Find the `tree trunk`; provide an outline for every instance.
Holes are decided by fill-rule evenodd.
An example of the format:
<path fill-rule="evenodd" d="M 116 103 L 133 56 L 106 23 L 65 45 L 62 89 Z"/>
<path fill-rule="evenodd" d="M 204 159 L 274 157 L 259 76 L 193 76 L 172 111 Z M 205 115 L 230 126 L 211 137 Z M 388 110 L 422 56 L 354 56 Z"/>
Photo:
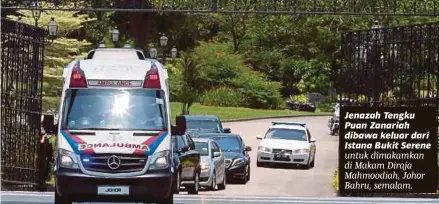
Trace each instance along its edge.
<path fill-rule="evenodd" d="M 190 112 L 190 107 L 192 106 L 193 102 L 189 102 L 187 105 L 187 114 L 191 113 Z"/>
<path fill-rule="evenodd" d="M 181 115 L 185 115 L 189 114 L 189 106 L 187 102 L 183 102 L 185 103 L 182 103 Z"/>

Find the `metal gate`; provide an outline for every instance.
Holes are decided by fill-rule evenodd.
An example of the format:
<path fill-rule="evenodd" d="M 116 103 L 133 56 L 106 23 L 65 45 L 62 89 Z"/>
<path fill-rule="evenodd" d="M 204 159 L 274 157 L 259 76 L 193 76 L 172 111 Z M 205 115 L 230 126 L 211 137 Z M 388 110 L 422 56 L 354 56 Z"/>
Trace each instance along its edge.
<path fill-rule="evenodd" d="M 2 45 L 1 62 L 1 170 L 1 176 L 2 186 L 8 185 L 33 186 L 40 186 L 45 183 L 46 177 L 46 172 L 42 169 L 44 155 L 40 154 L 42 148 L 39 142 L 40 138 L 42 97 L 44 42 L 45 31 L 40 28 L 2 18 L 1 23 L 1 41 Z"/>
<path fill-rule="evenodd" d="M 367 30 L 346 32 L 342 34 L 342 51 L 343 59 L 341 68 L 338 73 L 338 88 L 341 94 L 340 100 L 350 99 L 345 105 L 356 106 L 412 106 L 416 107 L 421 106 L 432 106 L 439 110 L 439 22 L 433 23 L 412 25 L 389 28 L 379 28 Z"/>

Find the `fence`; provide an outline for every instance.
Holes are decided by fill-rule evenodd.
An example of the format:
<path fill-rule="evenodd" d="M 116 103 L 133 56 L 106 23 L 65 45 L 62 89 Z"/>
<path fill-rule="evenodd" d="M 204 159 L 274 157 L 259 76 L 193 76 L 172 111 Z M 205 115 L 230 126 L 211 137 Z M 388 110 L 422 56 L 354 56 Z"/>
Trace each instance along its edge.
<path fill-rule="evenodd" d="M 43 29 L 6 19 L 2 19 L 1 24 L 1 41 L 2 43 L 1 70 L 1 171 L 2 187 L 10 185 L 31 186 L 42 186 L 45 182 L 47 175 L 44 165 L 42 150 L 41 146 L 39 142 L 40 138 L 42 95 L 44 43 L 45 32 Z"/>
<path fill-rule="evenodd" d="M 342 34 L 342 50 L 343 60 L 340 72 L 338 74 L 339 90 L 342 98 L 352 99 L 351 106 L 384 106 L 388 107 L 395 106 L 433 106 L 439 111 L 439 26 L 439 22 L 433 23 L 412 25 L 389 28 L 378 28 L 367 30 L 346 32 Z"/>

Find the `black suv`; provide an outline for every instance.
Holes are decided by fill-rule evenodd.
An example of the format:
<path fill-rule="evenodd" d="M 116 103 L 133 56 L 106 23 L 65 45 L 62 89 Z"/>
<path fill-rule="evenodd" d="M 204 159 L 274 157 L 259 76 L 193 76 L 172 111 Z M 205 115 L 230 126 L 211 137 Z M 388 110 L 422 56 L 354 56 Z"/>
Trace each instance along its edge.
<path fill-rule="evenodd" d="M 240 183 L 246 184 L 250 179 L 250 164 L 251 158 L 248 152 L 251 151 L 251 147 L 246 146 L 240 135 L 236 134 L 218 133 L 200 133 L 195 137 L 202 138 L 210 138 L 216 141 L 219 146 L 225 157 L 226 169 L 226 174 L 228 179 L 239 179 Z"/>
<path fill-rule="evenodd" d="M 200 167 L 200 153 L 195 150 L 195 144 L 190 136 L 186 134 L 181 135 L 172 135 L 173 158 L 174 166 L 176 171 L 175 178 L 174 193 L 177 194 L 179 193 L 180 185 L 185 187 L 189 195 L 190 194 L 198 194 L 199 188 L 199 180 L 201 168 Z"/>

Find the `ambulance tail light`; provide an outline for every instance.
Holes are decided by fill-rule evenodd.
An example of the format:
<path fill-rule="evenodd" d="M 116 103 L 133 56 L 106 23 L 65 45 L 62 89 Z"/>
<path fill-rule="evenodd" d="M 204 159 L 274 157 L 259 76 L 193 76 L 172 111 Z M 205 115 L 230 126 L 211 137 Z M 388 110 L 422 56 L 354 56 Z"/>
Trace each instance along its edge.
<path fill-rule="evenodd" d="M 151 68 L 146 74 L 146 76 L 144 82 L 143 88 L 156 88 L 160 89 L 161 88 L 160 81 L 159 73 L 157 67 L 154 65 L 153 64 Z"/>
<path fill-rule="evenodd" d="M 86 78 L 84 73 L 83 70 L 81 70 L 79 66 L 79 62 L 75 64 L 72 70 L 70 81 L 70 88 L 85 88 L 87 87 Z"/>

